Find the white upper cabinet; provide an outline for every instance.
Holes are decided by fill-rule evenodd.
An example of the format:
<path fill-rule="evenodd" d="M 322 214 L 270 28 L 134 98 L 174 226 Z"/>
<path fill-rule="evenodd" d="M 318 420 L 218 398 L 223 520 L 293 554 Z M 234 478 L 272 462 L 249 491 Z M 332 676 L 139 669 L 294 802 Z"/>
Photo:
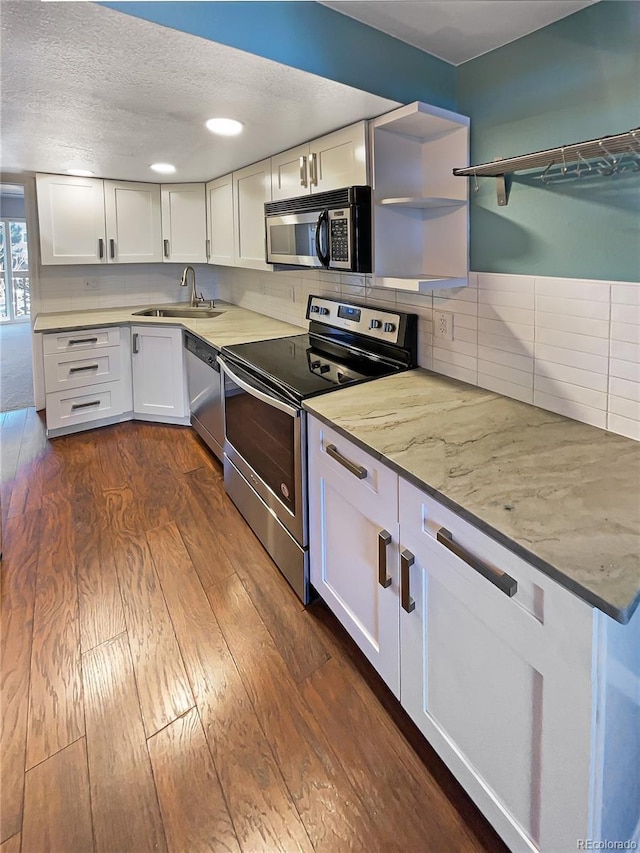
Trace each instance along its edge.
<path fill-rule="evenodd" d="M 104 202 L 106 226 L 106 252 L 108 262 L 125 263 L 159 262 L 162 260 L 160 186 L 154 184 L 111 181 L 104 180 Z"/>
<path fill-rule="evenodd" d="M 36 175 L 41 251 L 41 262 L 45 265 L 60 264 L 131 263 L 148 263 L 162 260 L 160 187 L 154 184 L 110 181 L 100 179 L 53 175 Z"/>
<path fill-rule="evenodd" d="M 467 164 L 469 159 L 469 118 L 417 101 L 374 120 L 370 124 L 373 171 L 374 205 L 375 284 L 403 290 L 426 291 L 444 287 L 466 285 L 468 278 L 468 182 L 452 175 L 453 167 Z"/>
<path fill-rule="evenodd" d="M 36 174 L 36 183 L 41 251 L 41 261 L 43 265 L 105 263 L 107 259 L 103 181 L 99 179 L 43 174 Z"/>
<path fill-rule="evenodd" d="M 206 184 L 207 220 L 207 259 L 209 264 L 228 265 L 235 265 L 234 234 L 233 176 L 228 174 Z"/>
<path fill-rule="evenodd" d="M 235 248 L 235 266 L 268 270 L 272 268 L 266 262 L 264 203 L 271 200 L 271 161 L 267 159 L 233 173 L 234 236 Z"/>
<path fill-rule="evenodd" d="M 356 124 L 330 134 L 277 155 L 271 158 L 272 182 L 272 200 L 285 199 L 357 185 L 368 185 L 369 179 L 367 160 L 367 122 L 361 121 Z"/>
<path fill-rule="evenodd" d="M 202 183 L 161 185 L 163 260 L 167 262 L 182 263 L 203 263 L 207 262 L 206 251 L 206 218 L 205 185 Z"/>

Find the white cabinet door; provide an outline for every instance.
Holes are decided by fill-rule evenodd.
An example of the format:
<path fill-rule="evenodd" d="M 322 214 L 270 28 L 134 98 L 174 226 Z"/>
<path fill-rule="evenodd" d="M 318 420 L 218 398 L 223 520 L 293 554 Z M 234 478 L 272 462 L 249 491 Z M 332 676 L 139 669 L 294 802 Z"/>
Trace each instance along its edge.
<path fill-rule="evenodd" d="M 405 561 L 400 578 L 415 605 L 411 613 L 401 608 L 401 704 L 512 850 L 561 851 L 575 848 L 576 839 L 589 837 L 590 757 L 592 731 L 592 609 L 406 481 L 400 480 L 400 550 Z M 505 584 L 511 577 L 518 588 L 511 597 L 494 584 Z M 457 555 L 436 538 L 443 529 L 450 533 L 449 546 L 459 551 Z"/>
<path fill-rule="evenodd" d="M 107 248 L 107 259 L 109 263 L 149 263 L 162 261 L 162 240 L 160 186 L 148 183 L 121 182 L 104 180 L 104 196 Z"/>
<path fill-rule="evenodd" d="M 323 192 L 354 185 L 368 185 L 367 150 L 367 123 L 363 121 L 330 134 L 310 143 L 310 187 L 312 193 Z"/>
<path fill-rule="evenodd" d="M 309 142 L 305 144 L 281 153 L 271 158 L 271 178 L 272 200 L 285 199 L 308 195 L 310 191 L 309 184 Z"/>
<path fill-rule="evenodd" d="M 166 262 L 183 263 L 206 263 L 206 217 L 205 184 L 173 184 L 161 186 L 162 214 L 163 259 Z"/>
<path fill-rule="evenodd" d="M 399 697 L 398 533 L 397 510 L 397 475 L 378 461 L 314 418 L 310 417 L 308 435 L 309 456 L 310 578 L 312 584 L 395 695 Z"/>
<path fill-rule="evenodd" d="M 265 261 L 266 255 L 264 203 L 271 200 L 271 161 L 267 159 L 233 173 L 233 180 L 235 220 L 235 261 L 237 266 L 269 270 L 272 268 Z"/>
<path fill-rule="evenodd" d="M 234 238 L 233 175 L 229 174 L 207 183 L 206 187 L 207 205 L 207 248 L 208 264 L 231 265 L 235 264 Z"/>
<path fill-rule="evenodd" d="M 166 419 L 170 422 L 185 418 L 188 413 L 188 405 L 184 375 L 182 330 L 176 327 L 166 326 L 132 326 L 132 363 L 134 416 L 156 421 Z"/>
<path fill-rule="evenodd" d="M 103 182 L 99 179 L 37 174 L 36 183 L 42 265 L 67 264 L 93 264 L 106 262 L 105 225 L 103 191 Z"/>

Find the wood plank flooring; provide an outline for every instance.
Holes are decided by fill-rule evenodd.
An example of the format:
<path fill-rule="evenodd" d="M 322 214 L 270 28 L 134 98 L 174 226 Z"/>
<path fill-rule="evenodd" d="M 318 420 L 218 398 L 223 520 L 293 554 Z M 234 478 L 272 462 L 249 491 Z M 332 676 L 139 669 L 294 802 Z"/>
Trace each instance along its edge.
<path fill-rule="evenodd" d="M 0 853 L 172 853 L 301 851 L 390 853 L 504 853 L 505 848 L 322 602 L 303 608 L 224 492 L 220 467 L 191 429 L 133 422 L 47 441 L 41 417 L 29 408 L 0 416 L 3 533 L 2 610 Z"/>

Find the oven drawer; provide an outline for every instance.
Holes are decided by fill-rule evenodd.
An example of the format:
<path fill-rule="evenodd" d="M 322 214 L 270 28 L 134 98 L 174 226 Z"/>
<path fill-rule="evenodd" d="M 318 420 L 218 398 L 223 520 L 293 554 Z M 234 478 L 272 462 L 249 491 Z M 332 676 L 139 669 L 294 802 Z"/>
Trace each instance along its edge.
<path fill-rule="evenodd" d="M 46 403 L 47 430 L 53 430 L 104 419 L 122 414 L 124 410 L 122 383 L 117 381 L 92 386 L 80 389 L 73 389 L 47 394 Z"/>
<path fill-rule="evenodd" d="M 78 388 L 118 380 L 121 376 L 121 353 L 120 346 L 99 349 L 94 353 L 85 353 L 81 355 L 72 352 L 66 353 L 54 353 L 46 355 L 44 359 L 45 383 L 46 389 L 49 393 L 70 388 Z"/>
<path fill-rule="evenodd" d="M 99 348 L 120 345 L 120 327 L 114 325 L 113 327 L 90 329 L 81 329 L 69 332 L 49 333 L 43 335 L 43 351 L 45 355 L 56 353 L 95 349 Z"/>

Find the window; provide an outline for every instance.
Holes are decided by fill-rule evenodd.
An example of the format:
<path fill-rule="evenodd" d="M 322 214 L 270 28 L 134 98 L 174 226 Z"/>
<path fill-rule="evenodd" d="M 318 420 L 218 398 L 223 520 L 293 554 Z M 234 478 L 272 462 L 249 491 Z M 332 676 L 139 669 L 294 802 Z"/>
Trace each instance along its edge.
<path fill-rule="evenodd" d="M 5 219 L 0 220 L 0 322 L 27 320 L 30 316 L 30 285 L 26 222 L 22 219 Z"/>

